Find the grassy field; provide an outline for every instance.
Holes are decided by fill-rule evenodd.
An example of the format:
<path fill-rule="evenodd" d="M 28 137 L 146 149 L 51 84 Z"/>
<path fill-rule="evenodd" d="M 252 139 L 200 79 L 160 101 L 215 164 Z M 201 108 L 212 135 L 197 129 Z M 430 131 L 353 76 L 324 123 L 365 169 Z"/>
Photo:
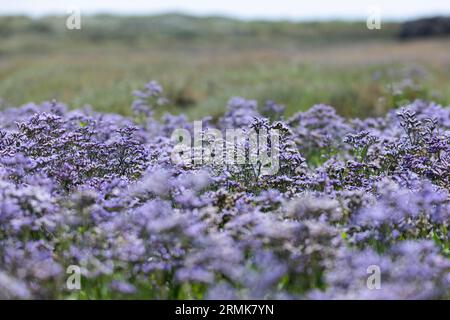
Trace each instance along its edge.
<path fill-rule="evenodd" d="M 90 105 L 97 110 L 129 114 L 132 99 L 131 92 L 153 78 L 163 84 L 171 104 L 161 111 L 183 112 L 194 118 L 204 115 L 220 115 L 228 99 L 233 96 L 242 96 L 263 102 L 269 98 L 287 106 L 288 115 L 318 103 L 332 104 L 342 115 L 363 117 L 382 113 L 387 109 L 417 97 L 434 100 L 443 104 L 450 104 L 450 39 L 426 39 L 410 41 L 397 40 L 399 24 L 384 24 L 381 30 L 368 30 L 364 23 L 329 22 L 325 23 L 246 22 L 216 17 L 199 18 L 177 15 L 152 17 L 114 17 L 104 16 L 88 17 L 82 20 L 82 30 L 65 30 L 65 20 L 60 17 L 48 17 L 37 20 L 21 17 L 0 17 L 0 96 L 5 106 L 55 99 L 65 102 L 74 108 Z"/>

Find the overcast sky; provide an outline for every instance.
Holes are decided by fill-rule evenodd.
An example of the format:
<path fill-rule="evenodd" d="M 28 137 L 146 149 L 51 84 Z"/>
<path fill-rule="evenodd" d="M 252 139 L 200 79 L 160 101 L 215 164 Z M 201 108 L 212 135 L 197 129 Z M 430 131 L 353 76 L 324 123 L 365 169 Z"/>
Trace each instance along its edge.
<path fill-rule="evenodd" d="M 371 7 L 379 7 L 382 19 L 393 20 L 402 20 L 420 16 L 441 15 L 450 15 L 450 0 L 318 0 L 162 0 L 158 1 L 152 0 L 84 0 L 73 1 L 69 0 L 0 0 L 0 14 L 26 14 L 36 16 L 51 14 L 65 14 L 69 7 L 74 6 L 80 9 L 82 14 L 104 13 L 127 14 L 150 14 L 170 12 L 181 12 L 202 15 L 216 14 L 249 19 L 257 18 L 261 19 L 290 19 L 295 20 L 336 18 L 341 19 L 365 19 Z"/>

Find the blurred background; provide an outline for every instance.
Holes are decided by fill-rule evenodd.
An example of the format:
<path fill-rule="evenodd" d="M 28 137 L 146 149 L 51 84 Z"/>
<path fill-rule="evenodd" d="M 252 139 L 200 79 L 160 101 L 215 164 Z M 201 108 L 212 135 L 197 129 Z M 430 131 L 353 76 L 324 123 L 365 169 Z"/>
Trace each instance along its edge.
<path fill-rule="evenodd" d="M 386 1 L 333 1 L 263 0 L 191 1 L 175 0 L 153 1 L 104 1 L 98 0 L 65 2 L 21 0 L 11 1 L 0 0 L 0 107 L 17 106 L 25 103 L 56 99 L 76 108 L 88 105 L 100 111 L 130 114 L 131 92 L 154 78 L 162 84 L 171 103 L 159 112 L 185 112 L 191 119 L 207 115 L 219 116 L 230 97 L 239 96 L 264 102 L 269 99 L 285 105 L 288 115 L 320 103 L 332 104 L 343 116 L 362 117 L 377 115 L 416 98 L 429 99 L 445 105 L 450 104 L 450 18 L 450 1 Z M 81 29 L 69 30 L 66 25 L 67 19 L 80 12 Z M 382 28 L 368 28 L 367 21 L 376 22 L 378 16 Z"/>

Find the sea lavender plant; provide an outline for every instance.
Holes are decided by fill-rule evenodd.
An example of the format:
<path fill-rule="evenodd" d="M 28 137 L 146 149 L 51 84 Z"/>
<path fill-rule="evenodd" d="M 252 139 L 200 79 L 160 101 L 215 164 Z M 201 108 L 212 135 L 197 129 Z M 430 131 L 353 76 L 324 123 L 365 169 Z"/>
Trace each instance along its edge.
<path fill-rule="evenodd" d="M 450 246 L 450 109 L 418 99 L 403 108 L 390 111 L 383 117 L 363 119 L 344 119 L 331 106 L 317 105 L 284 121 L 283 107 L 270 100 L 260 111 L 256 101 L 237 97 L 230 100 L 223 116 L 218 119 L 209 117 L 202 120 L 201 136 L 206 137 L 214 130 L 241 129 L 246 139 L 251 131 L 278 130 L 279 144 L 268 138 L 264 145 L 269 153 L 277 154 L 278 170 L 272 174 L 261 174 L 266 162 L 236 163 L 223 161 L 174 163 L 172 157 L 176 142 L 171 137 L 174 130 L 181 128 L 192 134 L 196 127 L 183 115 L 163 114 L 157 110 L 165 102 L 162 86 L 152 81 L 134 93 L 133 117 L 101 113 L 90 110 L 72 110 L 56 101 L 0 110 L 0 299 L 84 298 L 195 299 L 294 299 L 298 298 L 329 299 L 420 299 L 449 298 Z M 78 266 L 82 279 L 79 291 L 67 286 L 69 266 Z M 380 288 L 367 287 L 368 267 L 381 271 Z M 246 155 L 250 155 L 248 140 L 237 141 Z M 211 141 L 202 141 L 201 149 Z M 224 135 L 222 145 L 229 143 Z"/>

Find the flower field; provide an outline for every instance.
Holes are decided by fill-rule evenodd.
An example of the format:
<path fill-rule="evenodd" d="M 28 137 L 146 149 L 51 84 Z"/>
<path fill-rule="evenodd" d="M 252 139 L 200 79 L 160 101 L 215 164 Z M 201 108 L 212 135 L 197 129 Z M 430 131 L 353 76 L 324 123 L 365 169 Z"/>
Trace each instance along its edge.
<path fill-rule="evenodd" d="M 245 134 L 250 130 L 277 130 L 280 135 L 279 144 L 266 144 L 278 157 L 277 173 L 269 175 L 261 174 L 264 163 L 233 163 L 221 161 L 173 163 L 174 146 L 178 143 L 171 133 L 178 129 L 193 132 L 193 122 L 183 115 L 154 116 L 154 112 L 165 104 L 163 88 L 152 81 L 134 93 L 133 117 L 81 109 L 72 110 L 55 101 L 39 105 L 31 104 L 0 111 L 0 299 L 112 299 L 125 298 L 150 299 L 450 299 L 450 109 L 433 103 L 419 100 L 388 112 L 382 117 L 362 119 L 344 119 L 330 106 L 320 104 L 286 118 L 283 106 L 270 101 L 259 106 L 256 101 L 232 97 L 222 117 L 201 119 L 205 137 L 210 130 L 241 129 Z M 80 285 L 75 289 L 70 286 L 73 274 L 70 270 L 80 270 Z"/>

